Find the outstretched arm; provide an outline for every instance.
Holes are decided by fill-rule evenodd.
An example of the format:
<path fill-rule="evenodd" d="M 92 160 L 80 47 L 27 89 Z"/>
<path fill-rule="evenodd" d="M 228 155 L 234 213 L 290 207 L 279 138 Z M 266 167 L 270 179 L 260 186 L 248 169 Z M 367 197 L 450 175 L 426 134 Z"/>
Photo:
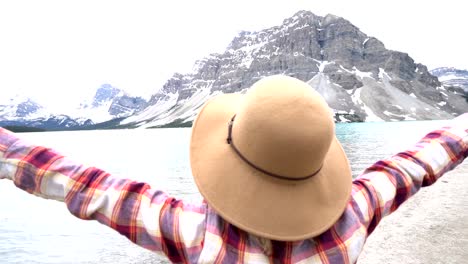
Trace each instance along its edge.
<path fill-rule="evenodd" d="M 382 218 L 396 210 L 399 206 L 423 187 L 431 185 L 447 172 L 453 169 L 462 162 L 468 156 L 468 113 L 453 119 L 452 126 L 433 131 L 428 134 L 410 149 L 383 160 L 377 162 L 364 171 L 353 183 L 352 203 L 354 208 L 359 211 L 362 223 L 366 226 L 369 234 L 374 230 Z"/>
<path fill-rule="evenodd" d="M 195 254 L 200 251 L 204 233 L 205 223 L 205 205 L 196 206 L 184 204 L 183 202 L 170 197 L 164 192 L 152 189 L 148 184 L 114 177 L 102 170 L 92 167 L 87 167 L 74 162 L 50 149 L 29 144 L 18 138 L 12 133 L 0 127 L 0 179 L 4 178 L 12 180 L 17 187 L 32 194 L 45 198 L 65 202 L 70 212 L 77 217 L 86 220 L 95 220 L 114 229 L 135 243 L 153 251 L 162 251 L 174 262 L 187 262 L 187 258 L 196 258 Z"/>

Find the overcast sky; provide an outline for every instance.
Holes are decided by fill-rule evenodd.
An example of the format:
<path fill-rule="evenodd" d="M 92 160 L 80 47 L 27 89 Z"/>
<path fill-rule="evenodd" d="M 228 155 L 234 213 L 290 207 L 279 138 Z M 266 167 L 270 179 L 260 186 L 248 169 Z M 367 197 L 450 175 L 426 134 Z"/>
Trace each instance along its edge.
<path fill-rule="evenodd" d="M 378 38 L 390 49 L 408 53 L 415 61 L 427 65 L 430 69 L 441 66 L 449 66 L 468 70 L 468 38 L 466 31 L 468 24 L 467 7 L 463 0 L 425 1 L 395 0 L 391 1 L 359 0 L 307 0 L 266 1 L 246 0 L 227 1 L 215 0 L 182 1 L 130 0 L 126 1 L 112 0 L 79 0 L 75 1 L 61 0 L 16 0 L 12 1 L 0 1 L 0 89 L 2 100 L 19 93 L 56 107 L 68 107 L 103 84 L 108 83 L 133 94 L 147 96 L 157 91 L 174 72 L 186 72 L 191 69 L 194 61 L 214 52 L 222 52 L 240 30 L 259 30 L 281 24 L 284 19 L 290 17 L 299 10 L 309 10 L 322 17 L 329 13 L 346 18 L 366 34 Z"/>

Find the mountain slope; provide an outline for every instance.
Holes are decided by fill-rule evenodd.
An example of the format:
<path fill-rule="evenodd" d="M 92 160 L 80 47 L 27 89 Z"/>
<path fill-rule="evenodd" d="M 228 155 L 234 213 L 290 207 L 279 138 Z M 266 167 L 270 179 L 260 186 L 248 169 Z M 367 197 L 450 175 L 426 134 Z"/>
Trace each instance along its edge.
<path fill-rule="evenodd" d="M 88 117 L 95 123 L 105 122 L 116 118 L 127 117 L 135 113 L 144 109 L 147 105 L 147 101 L 140 97 L 133 97 L 129 95 L 122 90 L 115 87 L 109 84 L 104 84 L 96 90 L 95 96 L 87 102 L 83 102 L 73 115 L 75 118 L 84 117 Z"/>
<path fill-rule="evenodd" d="M 108 84 L 105 84 L 96 90 L 94 97 L 87 102 L 83 102 L 80 106 L 71 112 L 61 113 L 52 112 L 45 107 L 35 102 L 31 98 L 17 96 L 8 100 L 0 105 L 0 126 L 36 128 L 48 130 L 89 129 L 93 127 L 102 127 L 101 122 L 106 128 L 109 120 L 120 120 L 144 109 L 147 105 L 147 101 L 140 97 L 134 97 L 130 96 L 123 91 Z"/>
<path fill-rule="evenodd" d="M 220 93 L 243 93 L 255 82 L 264 76 L 283 74 L 295 77 L 310 83 L 327 101 L 334 111 L 336 121 L 381 121 L 435 119 L 445 119 L 462 112 L 468 111 L 468 107 L 463 97 L 442 85 L 437 78 L 429 73 L 426 66 L 416 63 L 408 54 L 396 51 L 387 50 L 382 42 L 365 34 L 345 19 L 331 15 L 321 17 L 307 11 L 300 11 L 292 17 L 285 20 L 282 25 L 255 32 L 241 32 L 228 46 L 223 54 L 213 54 L 197 62 L 192 72 L 187 74 L 175 74 L 149 102 L 149 107 L 137 114 L 124 120 L 121 124 L 137 127 L 150 127 L 171 124 L 188 124 L 192 121 L 201 105 L 210 98 Z"/>
<path fill-rule="evenodd" d="M 468 70 L 464 70 L 456 69 L 452 67 L 440 67 L 442 68 L 437 68 L 430 71 L 433 75 L 438 77 L 438 78 L 444 85 L 449 86 L 461 88 L 466 92 L 468 92 Z"/>

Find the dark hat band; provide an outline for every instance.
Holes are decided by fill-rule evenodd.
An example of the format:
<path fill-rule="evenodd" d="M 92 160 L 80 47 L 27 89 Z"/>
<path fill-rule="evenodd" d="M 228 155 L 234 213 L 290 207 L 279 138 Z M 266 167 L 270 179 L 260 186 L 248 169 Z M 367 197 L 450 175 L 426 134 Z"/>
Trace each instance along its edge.
<path fill-rule="evenodd" d="M 271 176 L 280 179 L 292 181 L 297 181 L 309 179 L 319 173 L 323 166 L 323 165 L 316 171 L 313 173 L 309 175 L 302 177 L 290 177 L 277 174 L 268 171 L 257 166 L 246 158 L 237 148 L 234 143 L 232 137 L 232 129 L 234 121 L 236 115 L 234 115 L 228 124 L 228 133 L 227 142 L 241 159 L 250 166 L 259 171 L 269 176 Z"/>

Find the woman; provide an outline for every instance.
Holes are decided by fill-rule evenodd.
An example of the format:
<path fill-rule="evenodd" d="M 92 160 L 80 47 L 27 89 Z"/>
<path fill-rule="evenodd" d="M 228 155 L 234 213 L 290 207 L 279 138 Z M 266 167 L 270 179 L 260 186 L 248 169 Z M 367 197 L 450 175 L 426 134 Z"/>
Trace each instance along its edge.
<path fill-rule="evenodd" d="M 456 125 L 431 132 L 413 147 L 390 158 L 376 162 L 357 178 L 352 180 L 349 163 L 340 143 L 335 136 L 332 114 L 326 102 L 306 83 L 287 76 L 271 76 L 256 82 L 246 95 L 231 94 L 219 96 L 207 102 L 198 115 L 193 125 L 190 146 L 190 160 L 193 177 L 204 200 L 201 204 L 188 204 L 170 197 L 166 193 L 151 188 L 148 184 L 116 178 L 97 168 L 83 166 L 47 148 L 27 144 L 6 130 L 0 130 L 0 177 L 12 180 L 18 188 L 42 197 L 65 202 L 72 214 L 82 219 L 96 220 L 114 229 L 135 243 L 150 250 L 164 253 L 173 263 L 355 263 L 367 239 L 383 217 L 394 211 L 421 188 L 432 184 L 445 173 L 460 164 L 468 154 L 468 114 L 458 117 Z"/>

